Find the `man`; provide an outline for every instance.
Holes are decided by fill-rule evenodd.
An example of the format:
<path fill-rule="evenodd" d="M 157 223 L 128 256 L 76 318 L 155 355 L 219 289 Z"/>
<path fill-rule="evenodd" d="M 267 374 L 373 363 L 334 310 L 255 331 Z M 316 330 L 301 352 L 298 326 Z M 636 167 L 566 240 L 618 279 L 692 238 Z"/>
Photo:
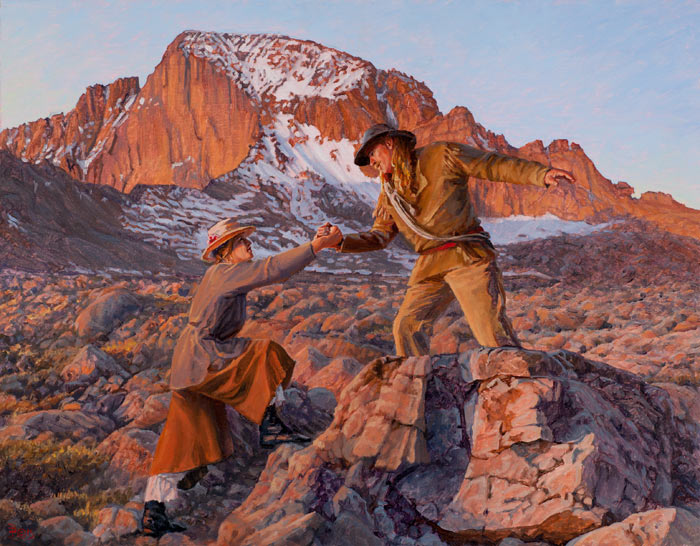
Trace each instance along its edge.
<path fill-rule="evenodd" d="M 346 235 L 336 249 L 342 252 L 365 252 L 384 248 L 400 232 L 419 255 L 408 283 L 408 288 L 393 325 L 397 355 L 405 356 L 428 354 L 432 323 L 456 297 L 476 340 L 483 346 L 520 345 L 505 312 L 505 293 L 493 246 L 480 224 L 469 196 L 467 184 L 470 176 L 489 180 L 545 187 L 557 186 L 561 180 L 575 181 L 568 172 L 525 160 L 450 142 L 437 142 L 416 150 L 416 137 L 410 132 L 396 129 L 384 124 L 377 124 L 367 130 L 353 161 L 359 166 L 370 165 L 379 171 L 382 187 L 374 213 L 375 223 L 369 232 Z"/>

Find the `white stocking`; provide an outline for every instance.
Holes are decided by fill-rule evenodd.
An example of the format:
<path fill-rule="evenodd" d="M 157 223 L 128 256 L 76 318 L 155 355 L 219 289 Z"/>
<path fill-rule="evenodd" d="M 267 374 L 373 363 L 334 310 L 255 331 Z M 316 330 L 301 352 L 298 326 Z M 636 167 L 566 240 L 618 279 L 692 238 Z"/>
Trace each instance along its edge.
<path fill-rule="evenodd" d="M 179 496 L 177 485 L 178 481 L 184 477 L 185 471 L 178 473 L 166 473 L 150 476 L 148 479 L 144 496 L 144 502 L 151 500 L 166 502 L 176 500 Z"/>

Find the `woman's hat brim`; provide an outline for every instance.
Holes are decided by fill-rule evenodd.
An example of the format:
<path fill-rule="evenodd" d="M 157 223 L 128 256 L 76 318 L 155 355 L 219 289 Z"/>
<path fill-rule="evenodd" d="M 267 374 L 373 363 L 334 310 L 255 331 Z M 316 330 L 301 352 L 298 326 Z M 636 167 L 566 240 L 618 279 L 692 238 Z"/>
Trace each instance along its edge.
<path fill-rule="evenodd" d="M 239 236 L 246 237 L 253 233 L 257 229 L 252 226 L 243 226 L 226 233 L 208 246 L 202 254 L 202 260 L 210 263 L 215 261 L 213 254 L 214 250 L 223 244 L 234 238 Z"/>

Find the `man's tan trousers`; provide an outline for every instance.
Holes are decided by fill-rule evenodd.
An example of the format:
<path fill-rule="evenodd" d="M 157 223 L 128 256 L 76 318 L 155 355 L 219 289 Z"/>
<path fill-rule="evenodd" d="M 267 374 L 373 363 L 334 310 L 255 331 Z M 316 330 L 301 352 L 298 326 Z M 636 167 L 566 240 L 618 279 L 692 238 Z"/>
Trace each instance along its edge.
<path fill-rule="evenodd" d="M 455 297 L 459 303 L 471 330 L 478 343 L 484 346 L 521 346 L 505 313 L 505 294 L 501 274 L 494 260 L 486 259 L 473 264 L 450 270 L 443 275 L 432 277 L 409 287 L 394 322 L 393 331 L 397 354 L 401 356 L 412 356 L 429 354 L 430 347 L 429 342 L 433 324 Z"/>

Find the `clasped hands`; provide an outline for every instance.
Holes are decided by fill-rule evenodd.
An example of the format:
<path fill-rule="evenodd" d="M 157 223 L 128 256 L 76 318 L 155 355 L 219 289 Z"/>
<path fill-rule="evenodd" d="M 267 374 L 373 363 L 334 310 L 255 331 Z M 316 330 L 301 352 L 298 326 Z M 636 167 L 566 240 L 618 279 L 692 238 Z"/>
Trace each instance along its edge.
<path fill-rule="evenodd" d="M 316 251 L 326 248 L 333 248 L 338 250 L 343 240 L 343 236 L 341 230 L 336 226 L 328 222 L 326 222 L 318 228 L 314 238 L 312 241 L 312 245 L 315 251 Z"/>

